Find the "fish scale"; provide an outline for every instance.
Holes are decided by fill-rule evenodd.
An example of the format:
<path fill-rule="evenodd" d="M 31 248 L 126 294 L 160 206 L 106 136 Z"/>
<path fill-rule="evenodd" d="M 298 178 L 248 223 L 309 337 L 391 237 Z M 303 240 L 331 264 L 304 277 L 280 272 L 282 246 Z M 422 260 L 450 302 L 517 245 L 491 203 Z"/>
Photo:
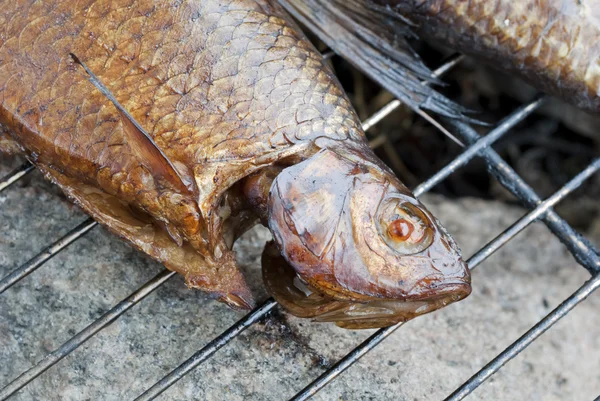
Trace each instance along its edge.
<path fill-rule="evenodd" d="M 336 86 L 318 84 L 331 79 L 331 73 L 325 70 L 316 52 L 291 29 L 283 26 L 284 20 L 260 13 L 261 7 L 271 7 L 270 14 L 276 11 L 265 2 L 246 1 L 234 3 L 243 10 L 222 11 L 221 7 L 209 13 L 215 2 L 187 2 L 180 5 L 176 15 L 203 15 L 193 23 L 178 25 L 180 29 L 161 30 L 161 41 L 144 40 L 158 24 L 128 23 L 140 19 L 156 21 L 158 10 L 143 12 L 145 2 L 136 2 L 136 8 L 125 6 L 112 10 L 101 2 L 88 2 L 63 29 L 74 40 L 61 46 L 80 57 L 107 86 L 171 159 L 181 158 L 183 153 L 192 162 L 228 159 L 232 156 L 226 141 L 233 138 L 243 141 L 247 130 L 259 135 L 270 132 L 269 148 L 290 146 L 283 139 L 284 132 L 288 138 L 310 139 L 310 131 L 283 118 L 285 125 L 278 121 L 279 115 L 295 107 L 297 112 L 315 115 L 310 121 L 314 124 L 320 119 L 325 123 L 332 122 L 337 133 L 339 122 L 354 120 L 350 106 Z M 50 59 L 44 55 L 56 50 L 53 42 L 38 43 L 34 49 L 27 47 L 9 49 L 12 39 L 4 40 L 2 58 L 8 61 L 11 52 L 26 52 L 37 56 L 29 66 L 17 59 L 2 64 L 3 75 L 13 74 L 18 68 L 24 76 L 3 87 L 5 113 L 16 117 L 42 137 L 45 130 L 54 130 L 60 123 L 60 130 L 69 136 L 67 140 L 60 137 L 53 143 L 57 151 L 76 157 L 80 148 L 87 150 L 86 159 L 94 160 L 105 151 L 110 157 L 125 158 L 126 149 L 115 113 L 109 102 L 93 89 L 82 72 L 72 66 L 67 51 Z M 262 59 L 240 47 L 235 54 L 228 54 L 233 35 L 223 29 L 246 25 L 245 18 L 254 31 L 240 30 L 249 49 L 255 47 L 265 50 Z M 141 37 L 136 61 L 126 62 L 123 55 L 129 47 L 122 44 L 137 36 Z M 242 159 L 271 150 L 253 141 L 234 156 Z M 295 86 L 294 90 L 304 96 L 296 96 L 296 102 L 284 101 L 292 94 L 284 87 L 298 78 L 314 83 L 310 88 Z M 243 68 L 230 75 L 223 73 L 229 57 L 235 57 Z M 17 26 L 19 17 L 32 19 L 33 9 L 19 13 L 5 12 L 5 19 L 11 19 Z M 6 96 L 24 82 L 24 78 L 32 78 L 26 88 L 31 88 L 30 94 L 20 89 L 18 97 Z M 33 65 L 44 64 L 44 70 L 62 71 L 57 75 L 34 76 L 33 71 L 39 69 Z M 94 129 L 94 145 L 108 143 L 110 150 L 89 148 L 89 129 Z M 86 8 L 93 16 L 96 9 L 104 9 L 103 13 L 82 25 L 76 20 L 85 18 Z M 44 20 L 55 21 L 54 14 L 62 14 L 63 10 L 56 9 Z M 215 16 L 220 16 L 213 32 L 208 22 Z M 89 35 L 104 31 L 97 39 L 97 44 L 89 40 Z M 264 42 L 266 35 L 272 43 L 267 49 Z M 188 86 L 177 81 L 183 75 Z M 67 7 L 65 2 L 55 2 L 57 6 Z M 311 58 L 311 63 L 303 68 L 307 58 Z M 290 44 L 299 42 L 300 46 L 290 48 Z M 180 45 L 181 38 L 186 38 L 184 47 Z M 44 126 L 35 127 L 41 118 Z M 39 111 L 42 101 L 46 110 Z M 273 49 L 286 49 L 279 54 Z M 142 28 L 151 26 L 149 33 Z M 141 14 L 132 18 L 131 13 Z"/>

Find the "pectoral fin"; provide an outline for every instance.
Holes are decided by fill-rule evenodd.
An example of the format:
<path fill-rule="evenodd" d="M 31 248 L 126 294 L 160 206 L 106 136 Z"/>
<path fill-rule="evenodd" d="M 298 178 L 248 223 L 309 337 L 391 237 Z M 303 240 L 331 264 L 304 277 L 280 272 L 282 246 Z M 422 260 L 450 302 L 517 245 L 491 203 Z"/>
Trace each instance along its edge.
<path fill-rule="evenodd" d="M 143 165 L 157 177 L 165 181 L 175 190 L 181 193 L 191 193 L 193 186 L 193 181 L 191 178 L 185 180 L 171 162 L 154 141 L 153 139 L 143 128 L 125 109 L 92 71 L 80 60 L 75 55 L 71 54 L 74 60 L 81 65 L 88 75 L 91 83 L 104 95 L 110 100 L 118 111 L 121 118 L 124 137 L 132 152 L 140 162 Z"/>
<path fill-rule="evenodd" d="M 400 16 L 376 9 L 366 0 L 278 0 L 282 5 L 295 17 L 313 31 L 332 49 L 396 96 L 404 103 L 415 110 L 427 109 L 448 117 L 470 120 L 465 114 L 468 110 L 453 102 L 421 82 L 439 83 L 406 41 L 406 37 L 413 36 L 409 22 Z"/>
<path fill-rule="evenodd" d="M 192 190 L 188 184 L 194 181 L 188 180 L 190 182 L 186 185 L 183 179 L 175 168 L 151 138 L 128 113 L 125 112 L 120 105 L 115 104 L 120 114 L 124 133 L 128 144 L 135 155 L 145 167 L 155 175 L 168 182 L 173 188 L 181 193 L 188 193 Z"/>

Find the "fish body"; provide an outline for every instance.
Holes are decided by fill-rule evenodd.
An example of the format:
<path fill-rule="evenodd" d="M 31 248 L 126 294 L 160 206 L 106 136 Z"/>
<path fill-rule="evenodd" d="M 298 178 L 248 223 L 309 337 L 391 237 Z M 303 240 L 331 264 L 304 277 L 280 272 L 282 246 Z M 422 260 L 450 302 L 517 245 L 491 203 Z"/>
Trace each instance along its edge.
<path fill-rule="evenodd" d="M 349 36 L 355 36 L 382 59 L 391 58 L 377 63 L 393 63 L 393 68 L 403 71 L 412 78 L 430 79 L 421 70 L 422 64 L 403 39 L 415 35 L 474 57 L 500 70 L 519 76 L 540 90 L 556 96 L 589 112 L 600 114 L 600 0 L 468 0 L 305 0 L 280 0 L 292 13 L 317 28 L 336 51 L 354 58 L 375 58 L 372 54 L 351 55 L 340 42 L 350 41 Z M 383 67 L 360 62 L 358 66 L 396 94 L 414 98 L 413 90 L 398 80 L 386 81 L 377 76 Z M 413 102 L 413 106 L 428 108 L 427 104 Z M 330 16 L 327 22 L 320 16 L 324 12 Z M 389 51 L 389 47 L 396 47 L 396 52 Z"/>
<path fill-rule="evenodd" d="M 5 4 L 0 12 L 0 122 L 5 130 L 0 137 L 0 148 L 24 155 L 91 216 L 131 244 L 185 277 L 187 283 L 238 309 L 252 307 L 253 297 L 235 261 L 232 246 L 237 237 L 260 220 L 271 228 L 281 257 L 276 266 L 297 272 L 298 277 L 328 298 L 323 303 L 365 304 L 376 298 L 385 303 L 434 299 L 432 310 L 468 295 L 470 278 L 457 248 L 438 223 L 369 149 L 358 119 L 339 83 L 320 55 L 277 3 L 265 0 L 239 0 L 235 1 L 85 0 L 80 2 L 20 0 Z M 377 213 L 385 226 L 404 216 L 389 241 L 426 244 L 410 248 L 410 255 L 436 250 L 435 258 L 444 261 L 444 266 L 429 263 L 430 255 L 412 259 L 408 268 L 402 262 L 406 249 L 391 258 L 400 265 L 390 265 L 385 257 L 375 255 L 364 244 L 347 260 L 338 259 L 354 245 L 368 240 L 353 238 L 354 226 L 372 220 Z M 339 202 L 365 181 L 381 200 L 389 196 L 391 204 L 411 203 L 404 212 L 378 211 L 378 204 Z M 330 173 L 321 166 L 330 164 L 342 176 L 354 176 L 342 186 L 319 181 L 317 175 Z M 395 322 L 378 318 L 358 321 L 355 327 L 380 326 Z M 352 209 L 356 216 L 346 222 L 343 231 L 335 222 Z M 386 312 L 398 321 L 421 313 L 394 314 L 394 308 Z M 381 247 L 378 230 L 364 231 Z M 323 240 L 330 244 L 342 241 L 342 247 L 322 247 Z M 307 170 L 316 175 L 312 185 L 306 178 Z M 318 269 L 310 253 L 323 263 Z"/>

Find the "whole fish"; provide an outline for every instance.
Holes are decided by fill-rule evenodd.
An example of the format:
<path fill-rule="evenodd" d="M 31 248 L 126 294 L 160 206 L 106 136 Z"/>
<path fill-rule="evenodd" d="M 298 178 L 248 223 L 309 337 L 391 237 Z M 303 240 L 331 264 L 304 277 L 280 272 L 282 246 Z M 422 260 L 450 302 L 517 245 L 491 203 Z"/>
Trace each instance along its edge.
<path fill-rule="evenodd" d="M 431 311 L 467 296 L 471 290 L 469 272 L 454 242 L 438 222 L 368 147 L 359 120 L 335 77 L 318 52 L 276 2 L 264 0 L 83 0 L 75 3 L 63 0 L 17 0 L 5 3 L 0 11 L 0 122 L 3 127 L 0 144 L 5 151 L 24 155 L 92 217 L 137 248 L 185 277 L 187 286 L 200 289 L 236 308 L 250 308 L 254 300 L 233 256 L 232 243 L 259 220 L 269 227 L 275 240 L 264 249 L 263 264 L 264 281 L 277 300 L 293 313 L 350 328 L 381 327 Z"/>
<path fill-rule="evenodd" d="M 600 0 L 354 0 L 281 0 L 291 13 L 316 31 L 330 47 L 352 62 L 403 100 L 410 101 L 413 107 L 428 107 L 421 88 L 416 94 L 412 91 L 419 79 L 432 79 L 430 74 L 404 39 L 414 34 L 472 56 L 500 70 L 518 75 L 538 89 L 559 97 L 589 112 L 600 114 Z"/>

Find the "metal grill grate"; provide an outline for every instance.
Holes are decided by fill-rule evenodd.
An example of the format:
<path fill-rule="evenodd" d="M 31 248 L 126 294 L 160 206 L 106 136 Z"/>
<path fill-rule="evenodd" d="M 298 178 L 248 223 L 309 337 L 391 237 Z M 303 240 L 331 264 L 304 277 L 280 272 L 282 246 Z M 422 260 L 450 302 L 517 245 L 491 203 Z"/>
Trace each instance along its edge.
<path fill-rule="evenodd" d="M 553 207 L 600 169 L 600 158 L 596 159 L 551 197 L 543 201 L 490 146 L 544 103 L 545 97 L 540 96 L 531 102 L 517 109 L 503 120 L 485 136 L 481 138 L 468 124 L 449 120 L 444 122 L 458 138 L 467 145 L 463 153 L 414 190 L 415 196 L 421 196 L 477 156 L 482 158 L 487 165 L 490 173 L 531 211 L 521 218 L 472 256 L 467 263 L 472 270 L 534 221 L 541 220 L 559 238 L 579 263 L 591 273 L 592 277 L 561 304 L 451 394 L 445 401 L 457 401 L 463 399 L 502 367 L 506 363 L 517 355 L 600 286 L 600 260 L 598 251 L 553 211 Z M 0 390 L 0 400 L 5 400 L 80 346 L 176 274 L 163 270 L 129 296 Z M 277 305 L 273 299 L 269 299 L 221 334 L 137 398 L 136 401 L 152 400 L 211 356 L 246 329 L 268 314 Z M 292 398 L 292 400 L 305 400 L 314 395 L 400 327 L 402 323 L 377 331 Z M 16 270 L 0 280 L 0 294 L 37 269 L 59 252 L 83 236 L 98 224 L 89 218 Z M 395 99 L 364 122 L 363 126 L 366 132 L 401 104 Z M 31 164 L 25 164 L 0 181 L 0 192 L 33 170 Z M 440 76 L 461 61 L 461 56 L 454 56 L 434 72 Z M 386 144 L 387 138 L 380 136 L 371 141 L 371 146 L 376 147 Z M 443 130 L 440 124 L 423 115 L 427 119 Z"/>

